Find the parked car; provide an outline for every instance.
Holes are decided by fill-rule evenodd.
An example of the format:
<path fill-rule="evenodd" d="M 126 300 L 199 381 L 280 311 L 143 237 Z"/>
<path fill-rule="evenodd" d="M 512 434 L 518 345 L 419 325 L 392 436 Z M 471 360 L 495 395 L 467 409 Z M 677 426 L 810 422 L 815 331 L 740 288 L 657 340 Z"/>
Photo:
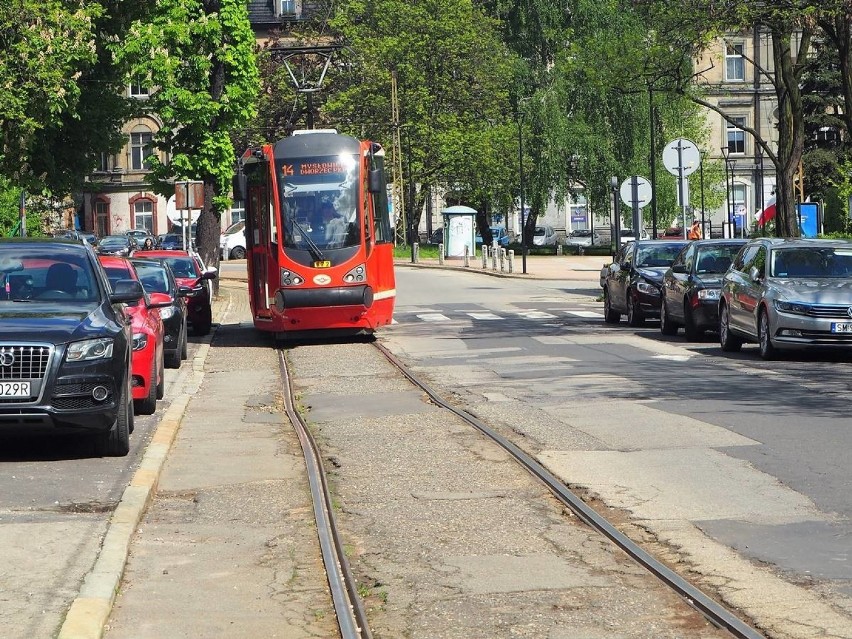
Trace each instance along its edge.
<path fill-rule="evenodd" d="M 636 236 L 635 230 L 627 228 L 629 229 L 620 229 L 620 241 L 622 244 L 639 239 L 644 240 L 649 239 L 648 232 L 644 229 L 640 229 L 640 236 L 638 239 Z M 680 239 L 679 237 L 674 239 Z"/>
<path fill-rule="evenodd" d="M 146 294 L 137 302 L 128 304 L 126 309 L 131 319 L 132 333 L 132 392 L 135 414 L 152 415 L 156 410 L 156 401 L 164 397 L 165 380 L 164 367 L 164 328 L 159 309 L 172 303 L 162 294 Z M 121 280 L 139 280 L 137 272 L 126 258 L 111 256 L 100 256 L 100 261 L 112 286 L 116 286 Z"/>
<path fill-rule="evenodd" d="M 171 368 L 179 368 L 181 361 L 187 358 L 188 351 L 187 344 L 187 310 L 185 298 L 190 292 L 189 288 L 178 285 L 168 265 L 157 260 L 133 258 L 131 262 L 138 274 L 146 293 L 150 295 L 155 293 L 164 294 L 168 297 L 171 303 L 161 307 L 160 311 L 164 327 L 164 348 L 165 366 Z M 161 298 L 165 304 L 167 298 Z"/>
<path fill-rule="evenodd" d="M 718 330 L 718 306 L 722 277 L 745 242 L 741 239 L 695 240 L 683 248 L 663 277 L 662 300 L 660 312 L 661 332 L 666 335 L 675 335 L 681 325 L 688 340 L 696 340 L 707 330 Z"/>
<path fill-rule="evenodd" d="M 158 248 L 164 250 L 184 250 L 184 245 L 183 236 L 179 234 L 166 234 L 159 242 Z"/>
<path fill-rule="evenodd" d="M 604 297 L 604 314 L 606 323 L 619 323 L 622 314 L 626 314 L 630 326 L 640 326 L 644 324 L 645 319 L 659 317 L 661 300 L 660 292 L 663 276 L 686 243 L 682 241 L 639 240 L 628 242 L 619 249 L 613 262 L 605 267 L 601 277 Z"/>
<path fill-rule="evenodd" d="M 97 249 L 98 253 L 102 255 L 114 255 L 124 257 L 130 256 L 132 252 L 138 248 L 138 244 L 136 240 L 133 236 L 123 235 L 111 235 L 103 237 L 99 242 Z"/>
<path fill-rule="evenodd" d="M 593 231 L 589 229 L 577 229 L 570 232 L 565 241 L 565 245 L 570 246 L 577 246 L 588 247 L 597 244 L 597 239 Z"/>
<path fill-rule="evenodd" d="M 535 227 L 533 234 L 532 242 L 533 246 L 555 246 L 557 243 L 557 235 L 553 227 L 546 225 L 540 225 Z"/>
<path fill-rule="evenodd" d="M 852 242 L 837 240 L 759 238 L 750 241 L 739 252 L 723 279 L 719 304 L 719 321 L 720 343 L 723 351 L 738 351 L 744 342 L 757 342 L 763 359 L 773 359 L 781 348 L 830 347 L 852 348 Z"/>
<path fill-rule="evenodd" d="M 217 268 L 204 266 L 199 256 L 182 251 L 147 251 L 139 253 L 139 257 L 161 261 L 169 266 L 178 285 L 191 289 L 186 298 L 188 320 L 192 327 L 195 335 L 207 335 L 210 331 L 212 323 L 212 305 L 213 293 L 212 280 L 218 276 Z"/>
<path fill-rule="evenodd" d="M 444 243 L 444 232 L 443 227 L 439 227 L 433 231 L 429 239 L 429 244 L 433 244 L 435 245 Z"/>
<path fill-rule="evenodd" d="M 499 246 L 504 248 L 508 247 L 510 240 L 509 234 L 506 228 L 501 226 L 490 227 L 492 236 L 492 240 L 496 240 Z M 483 237 L 477 233 L 475 237 L 475 245 L 478 247 L 483 244 Z"/>
<path fill-rule="evenodd" d="M 239 221 L 226 229 L 220 236 L 220 255 L 221 259 L 245 259 L 246 251 L 245 222 Z"/>
<path fill-rule="evenodd" d="M 151 232 L 145 229 L 133 229 L 125 232 L 124 234 L 134 238 L 139 245 L 142 246 L 145 240 L 150 237 L 154 242 L 155 238 Z"/>
<path fill-rule="evenodd" d="M 79 236 L 91 245 L 93 247 L 97 247 L 98 243 L 98 238 L 96 234 L 91 232 L 80 232 Z"/>
<path fill-rule="evenodd" d="M 144 294 L 137 281 L 121 280 L 112 288 L 91 247 L 79 240 L 53 240 L 22 238 L 2 238 L 0 242 L 0 403 L 0 425 L 21 427 L 28 432 L 43 430 L 50 433 L 64 430 L 93 435 L 97 455 L 122 456 L 128 453 L 133 417 L 130 381 L 132 336 L 130 322 L 122 305 L 138 301 Z"/>

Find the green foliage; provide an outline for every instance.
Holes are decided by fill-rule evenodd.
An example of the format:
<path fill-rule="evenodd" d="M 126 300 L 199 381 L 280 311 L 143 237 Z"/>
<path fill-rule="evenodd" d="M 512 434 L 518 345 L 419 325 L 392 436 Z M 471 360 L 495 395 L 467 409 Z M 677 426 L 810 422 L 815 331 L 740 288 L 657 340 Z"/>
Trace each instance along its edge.
<path fill-rule="evenodd" d="M 81 91 L 78 84 L 82 75 L 97 59 L 94 28 L 95 20 L 102 14 L 102 6 L 94 2 L 53 0 L 5 0 L 0 7 L 0 88 L 0 173 L 30 190 L 42 190 L 42 176 L 32 170 L 36 152 L 32 141 L 37 133 L 60 123 L 65 116 L 79 117 L 78 107 Z"/>

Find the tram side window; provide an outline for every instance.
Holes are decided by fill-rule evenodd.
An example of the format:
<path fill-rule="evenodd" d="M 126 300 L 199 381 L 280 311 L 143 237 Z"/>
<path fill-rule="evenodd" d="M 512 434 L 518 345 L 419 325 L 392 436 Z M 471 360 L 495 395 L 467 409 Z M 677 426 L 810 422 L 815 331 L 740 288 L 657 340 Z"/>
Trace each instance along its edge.
<path fill-rule="evenodd" d="M 388 243 L 393 241 L 393 235 L 391 231 L 388 200 L 386 190 L 383 189 L 381 192 L 373 194 L 373 205 L 374 219 L 375 239 L 376 243 Z"/>

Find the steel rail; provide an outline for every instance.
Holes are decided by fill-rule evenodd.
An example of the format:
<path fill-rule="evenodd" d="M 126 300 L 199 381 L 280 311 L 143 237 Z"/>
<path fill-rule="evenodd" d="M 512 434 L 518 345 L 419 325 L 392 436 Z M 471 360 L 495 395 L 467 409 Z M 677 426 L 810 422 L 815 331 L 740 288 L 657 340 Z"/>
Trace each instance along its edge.
<path fill-rule="evenodd" d="M 319 448 L 294 404 L 292 382 L 284 352 L 279 350 L 280 373 L 284 384 L 284 399 L 286 412 L 299 439 L 305 460 L 321 552 L 342 639 L 372 639 L 362 601 L 358 594 L 355 580 L 345 555 L 344 547 L 338 531 Z"/>
<path fill-rule="evenodd" d="M 572 510 L 581 520 L 608 538 L 623 551 L 682 597 L 686 603 L 700 612 L 712 625 L 726 630 L 738 639 L 766 639 L 763 635 L 740 619 L 730 611 L 655 558 L 618 530 L 609 522 L 590 507 L 542 465 L 514 444 L 477 418 L 447 402 L 427 384 L 421 380 L 380 343 L 374 341 L 374 346 L 411 382 L 426 393 L 436 404 L 450 411 L 477 429 L 502 447 L 534 476 L 547 486 L 557 499 Z"/>

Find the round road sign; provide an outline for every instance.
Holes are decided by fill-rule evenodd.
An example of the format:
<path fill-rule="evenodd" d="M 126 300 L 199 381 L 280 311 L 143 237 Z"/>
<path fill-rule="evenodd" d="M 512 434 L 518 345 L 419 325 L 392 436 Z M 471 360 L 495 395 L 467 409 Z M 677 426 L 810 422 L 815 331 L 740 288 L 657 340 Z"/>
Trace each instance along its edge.
<path fill-rule="evenodd" d="M 685 138 L 678 138 L 667 144 L 664 149 L 662 156 L 664 165 L 668 172 L 676 176 L 680 175 L 681 165 L 682 167 L 682 175 L 686 177 L 698 169 L 701 161 L 699 149 L 695 143 Z"/>
<path fill-rule="evenodd" d="M 633 197 L 633 187 L 632 183 L 635 177 L 637 184 L 637 204 L 641 209 L 651 201 L 653 194 L 650 182 L 642 176 L 633 176 L 624 180 L 620 187 L 620 195 L 623 202 L 632 208 L 634 204 Z"/>

